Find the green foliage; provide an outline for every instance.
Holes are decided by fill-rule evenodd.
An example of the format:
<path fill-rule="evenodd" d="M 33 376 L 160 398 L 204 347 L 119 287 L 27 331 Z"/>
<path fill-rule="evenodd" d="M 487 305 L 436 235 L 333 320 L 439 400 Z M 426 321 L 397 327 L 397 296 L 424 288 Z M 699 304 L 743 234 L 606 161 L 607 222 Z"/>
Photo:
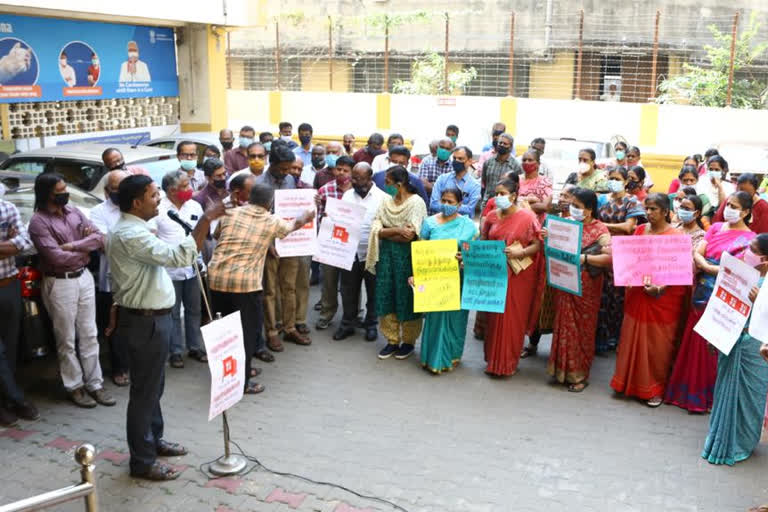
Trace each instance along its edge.
<path fill-rule="evenodd" d="M 708 27 L 717 44 L 704 46 L 712 67 L 706 68 L 686 63 L 682 66 L 685 74 L 665 80 L 659 85 L 658 103 L 688 103 L 692 105 L 719 107 L 726 107 L 730 60 L 731 34 L 722 33 L 714 24 Z M 734 74 L 745 68 L 751 67 L 757 59 L 761 57 L 768 48 L 768 42 L 753 44 L 761 24 L 758 22 L 756 12 L 753 12 L 746 28 L 738 38 L 735 45 L 734 64 Z M 765 84 L 750 76 L 734 80 L 732 94 L 732 107 L 737 108 L 764 108 L 768 99 L 768 91 Z"/>
<path fill-rule="evenodd" d="M 412 65 L 411 81 L 398 80 L 394 85 L 393 92 L 400 94 L 423 95 L 440 95 L 451 94 L 455 91 L 464 91 L 471 81 L 477 77 L 477 70 L 473 67 L 465 68 L 454 71 L 448 73 L 448 87 L 446 91 L 444 78 L 445 68 L 445 58 L 434 51 L 423 57 L 416 59 Z"/>
<path fill-rule="evenodd" d="M 378 13 L 366 16 L 364 20 L 366 24 L 380 34 L 384 34 L 387 29 L 391 30 L 404 24 L 425 23 L 431 20 L 432 14 L 426 11 L 420 10 L 421 11 L 393 13 Z"/>

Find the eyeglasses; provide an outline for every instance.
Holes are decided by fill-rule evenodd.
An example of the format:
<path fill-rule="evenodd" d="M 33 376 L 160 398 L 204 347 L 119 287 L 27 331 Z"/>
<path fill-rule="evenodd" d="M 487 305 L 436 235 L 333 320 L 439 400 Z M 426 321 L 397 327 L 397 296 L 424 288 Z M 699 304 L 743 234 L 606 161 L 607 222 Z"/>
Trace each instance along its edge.
<path fill-rule="evenodd" d="M 248 157 L 250 160 L 261 159 L 265 159 L 266 155 L 259 155 L 249 154 Z"/>

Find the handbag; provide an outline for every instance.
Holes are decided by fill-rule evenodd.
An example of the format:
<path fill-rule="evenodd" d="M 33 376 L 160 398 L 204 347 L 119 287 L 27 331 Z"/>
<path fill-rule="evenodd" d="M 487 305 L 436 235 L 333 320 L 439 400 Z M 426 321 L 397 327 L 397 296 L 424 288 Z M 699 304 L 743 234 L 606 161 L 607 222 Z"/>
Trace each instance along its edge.
<path fill-rule="evenodd" d="M 581 253 L 587 255 L 602 255 L 602 247 L 599 243 L 599 241 L 596 241 L 588 246 L 583 248 Z M 585 269 L 590 276 L 591 277 L 595 278 L 605 273 L 607 269 L 602 267 L 597 267 L 586 262 L 584 265 Z"/>

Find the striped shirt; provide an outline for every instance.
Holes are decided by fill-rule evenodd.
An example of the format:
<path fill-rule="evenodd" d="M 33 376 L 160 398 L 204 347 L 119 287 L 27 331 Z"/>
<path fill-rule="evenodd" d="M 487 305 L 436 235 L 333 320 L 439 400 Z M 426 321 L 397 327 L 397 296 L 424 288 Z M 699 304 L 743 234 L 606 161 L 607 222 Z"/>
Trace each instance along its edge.
<path fill-rule="evenodd" d="M 0 241 L 13 243 L 20 253 L 31 250 L 33 246 L 32 242 L 24 225 L 21 220 L 18 210 L 15 205 L 7 201 L 0 200 Z M 18 272 L 14 256 L 5 257 L 0 259 L 0 279 L 4 279 L 15 276 Z M 11 228 L 16 231 L 15 237 L 8 237 Z"/>

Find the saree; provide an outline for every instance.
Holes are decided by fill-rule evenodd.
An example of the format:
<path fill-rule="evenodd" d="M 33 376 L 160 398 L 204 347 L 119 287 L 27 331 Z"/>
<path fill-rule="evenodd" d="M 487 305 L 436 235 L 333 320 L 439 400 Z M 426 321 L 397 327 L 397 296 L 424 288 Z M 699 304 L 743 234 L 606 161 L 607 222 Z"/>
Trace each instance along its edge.
<path fill-rule="evenodd" d="M 499 376 L 511 375 L 515 373 L 520 359 L 526 332 L 532 331 L 538 320 L 538 316 L 544 284 L 543 261 L 542 250 L 532 257 L 533 262 L 529 267 L 517 274 L 507 265 L 507 295 L 504 313 L 486 313 L 487 325 L 484 349 L 485 360 L 487 364 L 486 373 Z M 525 248 L 540 239 L 541 229 L 535 214 L 531 210 L 519 209 L 503 218 L 499 217 L 498 211 L 491 212 L 487 218 L 483 228 L 484 234 L 483 238 L 487 240 L 503 240 L 508 247 L 517 240 Z"/>
<path fill-rule="evenodd" d="M 555 290 L 555 316 L 551 349 L 546 371 L 560 383 L 579 384 L 588 379 L 595 352 L 595 330 L 597 323 L 603 281 L 604 277 L 602 273 L 595 277 L 590 276 L 585 266 L 582 266 L 581 278 L 582 282 L 582 293 L 581 297 L 559 290 Z M 582 248 L 597 242 L 604 247 L 610 244 L 610 235 L 606 226 L 597 220 L 583 226 L 582 237 Z"/>
<path fill-rule="evenodd" d="M 692 412 L 708 412 L 712 407 L 717 370 L 717 350 L 709 346 L 705 339 L 695 332 L 694 328 L 702 316 L 714 287 L 716 276 L 701 272 L 697 277 L 680 347 L 665 392 L 664 401 Z M 710 263 L 718 264 L 724 251 L 738 257 L 742 254 L 756 235 L 750 231 L 722 230 L 724 223 L 714 223 L 703 237 L 707 244 L 705 256 Z"/>
<path fill-rule="evenodd" d="M 439 373 L 452 370 L 459 362 L 463 354 L 469 311 L 460 309 L 456 311 L 430 312 L 425 314 L 420 351 L 421 365 L 433 373 Z M 424 222 L 420 236 L 421 240 L 441 240 L 452 239 L 457 241 L 457 251 L 459 242 L 472 240 L 477 237 L 478 231 L 473 221 L 468 217 L 459 215 L 454 219 L 443 224 L 438 224 L 438 215 L 430 217 Z"/>
<path fill-rule="evenodd" d="M 713 404 L 708 433 L 701 456 L 712 464 L 722 464 L 733 465 L 748 458 L 760 440 L 763 417 L 768 389 L 768 364 L 759 353 L 761 342 L 747 334 L 748 325 L 728 356 L 719 354 Z"/>
<path fill-rule="evenodd" d="M 537 175 L 535 178 L 528 180 L 521 176 L 518 196 L 522 198 L 532 195 L 537 197 L 539 201 L 543 201 L 547 197 L 553 195 L 552 180 L 545 176 Z M 537 219 L 542 227 L 546 216 L 546 212 L 537 214 Z"/>
<path fill-rule="evenodd" d="M 616 349 L 621 331 L 624 309 L 625 291 L 624 287 L 615 287 L 614 282 L 614 276 L 612 266 L 606 270 L 606 275 L 603 281 L 603 287 L 601 303 L 595 340 L 597 353 Z M 626 194 L 618 201 L 609 196 L 607 201 L 599 210 L 599 220 L 604 223 L 616 224 L 624 222 L 630 218 L 637 218 L 639 223 L 646 213 L 641 204 L 634 195 Z"/>
<path fill-rule="evenodd" d="M 668 286 L 663 294 L 657 297 L 648 296 L 643 287 L 627 287 L 624 309 L 624 315 L 617 353 L 615 372 L 610 384 L 614 391 L 646 400 L 663 395 L 673 362 L 682 325 L 680 321 L 685 302 L 687 286 Z M 634 236 L 649 235 L 649 224 L 643 224 L 636 229 Z M 671 227 L 664 232 L 655 236 L 679 235 L 680 231 Z"/>

